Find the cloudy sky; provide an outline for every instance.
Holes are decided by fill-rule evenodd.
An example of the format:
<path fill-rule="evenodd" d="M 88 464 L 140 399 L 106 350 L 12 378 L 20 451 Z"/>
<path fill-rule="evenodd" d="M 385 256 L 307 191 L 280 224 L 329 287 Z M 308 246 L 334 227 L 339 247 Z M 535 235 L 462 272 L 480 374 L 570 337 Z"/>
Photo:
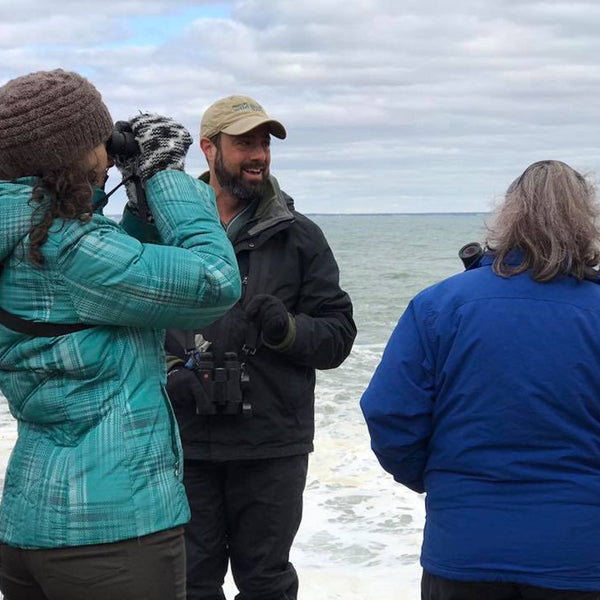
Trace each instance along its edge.
<path fill-rule="evenodd" d="M 253 96 L 288 128 L 288 139 L 272 143 L 272 171 L 303 213 L 462 212 L 489 210 L 515 176 L 534 160 L 558 158 L 595 177 L 600 165 L 600 2 L 567 0 L 244 0 L 191 2 L 166 0 L 125 0 L 105 2 L 82 0 L 0 0 L 0 83 L 31 71 L 61 67 L 83 73 L 99 88 L 115 120 L 128 118 L 139 110 L 165 113 L 185 123 L 196 142 L 187 159 L 187 171 L 198 175 L 206 165 L 197 145 L 199 121 L 203 110 L 217 98 L 237 92 Z M 109 206 L 109 213 L 120 212 L 125 197 L 119 195 Z M 108 186 L 118 183 L 116 173 Z"/>

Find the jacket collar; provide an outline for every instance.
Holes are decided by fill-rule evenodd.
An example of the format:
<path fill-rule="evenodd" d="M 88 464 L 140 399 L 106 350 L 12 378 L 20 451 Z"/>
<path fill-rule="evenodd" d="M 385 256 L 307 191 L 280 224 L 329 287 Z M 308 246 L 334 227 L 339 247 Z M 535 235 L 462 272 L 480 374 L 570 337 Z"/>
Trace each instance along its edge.
<path fill-rule="evenodd" d="M 504 263 L 510 266 L 516 266 L 520 265 L 523 259 L 523 253 L 521 249 L 515 248 L 508 253 L 504 259 Z M 491 251 L 488 250 L 467 270 L 473 269 L 485 266 L 489 266 L 493 264 L 496 255 Z M 584 279 L 600 284 L 600 274 L 595 277 L 587 277 Z"/>
<path fill-rule="evenodd" d="M 263 196 L 258 203 L 253 215 L 248 221 L 248 226 L 245 237 L 253 237 L 274 226 L 286 221 L 294 221 L 293 208 L 293 200 L 283 192 L 281 190 L 275 176 L 269 175 Z M 199 179 L 208 184 L 210 179 L 210 173 L 207 171 L 201 174 Z"/>
<path fill-rule="evenodd" d="M 519 248 L 515 248 L 508 253 L 504 259 L 504 263 L 510 266 L 516 266 L 520 265 L 523 259 L 523 252 Z M 493 251 L 487 250 L 481 257 L 471 268 L 477 268 L 483 266 L 488 266 L 494 263 L 495 258 L 495 254 Z"/>
<path fill-rule="evenodd" d="M 108 202 L 108 198 L 106 198 L 106 194 L 103 189 L 93 186 L 92 205 L 95 213 L 102 214 L 102 210 Z M 30 176 L 26 176 L 15 181 L 15 184 L 20 185 L 26 185 L 32 188 L 36 185 L 39 179 L 36 177 Z"/>
<path fill-rule="evenodd" d="M 284 221 L 292 221 L 294 217 L 291 211 L 286 198 L 281 190 L 275 177 L 270 174 L 264 194 L 256 209 L 254 217 L 250 222 L 250 226 L 247 233 L 252 237 L 271 227 Z M 290 203 L 293 209 L 293 202 L 290 197 Z"/>

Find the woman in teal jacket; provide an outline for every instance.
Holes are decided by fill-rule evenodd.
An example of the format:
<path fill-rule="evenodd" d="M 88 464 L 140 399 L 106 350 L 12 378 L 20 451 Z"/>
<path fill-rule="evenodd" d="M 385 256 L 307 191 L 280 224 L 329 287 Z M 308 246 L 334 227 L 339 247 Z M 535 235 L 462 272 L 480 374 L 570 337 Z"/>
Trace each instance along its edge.
<path fill-rule="evenodd" d="M 190 518 L 182 481 L 182 455 L 177 429 L 165 388 L 164 327 L 202 327 L 224 314 L 239 298 L 240 284 L 235 256 L 218 219 L 211 188 L 181 172 L 191 137 L 183 127 L 158 115 L 140 115 L 129 123 L 141 150 L 135 166 L 145 186 L 148 205 L 164 245 L 141 244 L 101 213 L 107 169 L 113 164 L 104 147 L 113 130 L 112 120 L 95 87 L 77 74 L 58 70 L 35 73 L 10 81 L 0 89 L 0 257 L 0 306 L 11 316 L 40 323 L 84 324 L 89 327 L 63 335 L 32 336 L 0 324 L 0 386 L 18 423 L 18 438 L 8 466 L 0 512 L 0 586 L 6 600 L 62 598 L 179 599 L 185 597 L 182 525 Z"/>

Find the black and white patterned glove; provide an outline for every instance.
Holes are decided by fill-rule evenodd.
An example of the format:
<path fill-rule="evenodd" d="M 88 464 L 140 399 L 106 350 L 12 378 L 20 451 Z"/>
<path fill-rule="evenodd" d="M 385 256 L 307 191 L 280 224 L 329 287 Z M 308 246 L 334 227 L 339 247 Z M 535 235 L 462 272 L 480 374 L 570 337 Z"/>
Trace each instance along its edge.
<path fill-rule="evenodd" d="M 168 169 L 183 170 L 187 152 L 193 140 L 188 130 L 182 125 L 167 117 L 154 114 L 142 114 L 133 118 L 129 122 L 132 132 L 140 147 L 140 154 L 137 160 L 137 166 L 140 177 L 144 182 L 160 171 Z"/>
<path fill-rule="evenodd" d="M 145 202 L 144 187 L 145 181 L 161 170 L 170 169 L 183 170 L 187 151 L 192 142 L 192 137 L 185 127 L 171 119 L 160 115 L 144 113 L 127 121 L 118 121 L 115 127 L 118 131 L 132 133 L 139 146 L 140 152 L 133 156 L 114 156 L 115 163 L 123 178 L 128 199 L 126 209 L 133 215 L 141 217 L 144 221 L 152 223 L 153 218 Z"/>

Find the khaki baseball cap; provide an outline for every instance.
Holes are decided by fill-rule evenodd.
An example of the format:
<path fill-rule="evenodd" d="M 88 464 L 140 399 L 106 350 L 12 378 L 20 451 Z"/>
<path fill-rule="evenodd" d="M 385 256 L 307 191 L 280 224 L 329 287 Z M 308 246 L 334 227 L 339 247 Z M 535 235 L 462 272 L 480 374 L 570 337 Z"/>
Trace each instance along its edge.
<path fill-rule="evenodd" d="M 200 136 L 209 138 L 221 132 L 231 135 L 241 135 L 263 124 L 268 124 L 270 133 L 281 140 L 286 138 L 286 130 L 280 122 L 269 117 L 260 104 L 250 97 L 239 95 L 232 95 L 219 100 L 214 103 L 205 111 L 201 121 Z"/>

